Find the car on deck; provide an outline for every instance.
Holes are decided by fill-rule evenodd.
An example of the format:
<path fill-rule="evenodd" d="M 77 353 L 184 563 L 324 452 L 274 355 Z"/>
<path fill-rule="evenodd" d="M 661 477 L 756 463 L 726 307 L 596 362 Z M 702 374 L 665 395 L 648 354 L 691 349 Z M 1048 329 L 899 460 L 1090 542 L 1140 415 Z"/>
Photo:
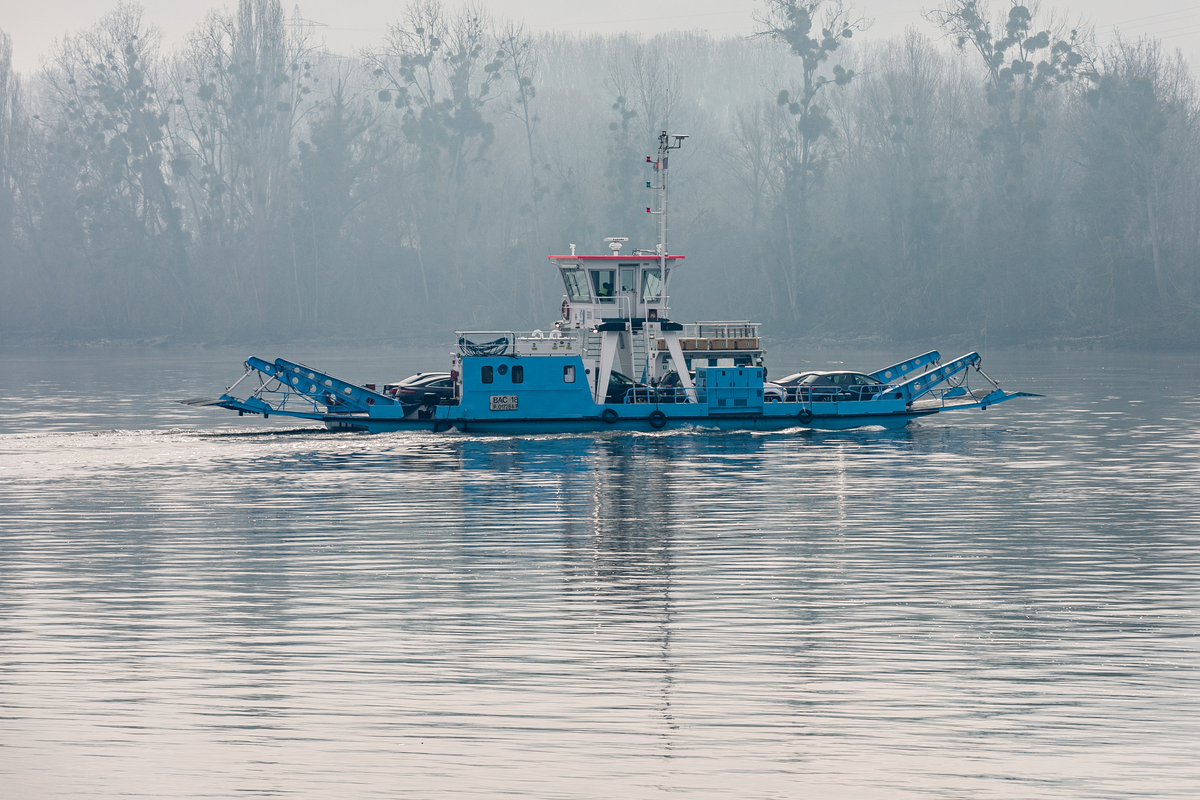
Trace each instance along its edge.
<path fill-rule="evenodd" d="M 799 384 L 800 381 L 811 375 L 821 374 L 815 371 L 806 371 L 802 372 L 797 372 L 771 382 L 783 387 L 793 387 Z"/>
<path fill-rule="evenodd" d="M 646 389 L 645 385 L 635 381 L 621 373 L 613 371 L 610 376 L 605 402 L 609 404 L 621 404 L 626 402 L 626 398 L 633 389 Z M 645 393 L 635 392 L 628 402 L 645 402 Z"/>
<path fill-rule="evenodd" d="M 788 399 L 822 402 L 869 400 L 881 393 L 886 385 L 865 373 L 844 371 L 812 371 L 790 375 L 777 382 L 784 387 Z"/>
<path fill-rule="evenodd" d="M 384 393 L 396 398 L 404 406 L 424 404 L 429 405 L 446 404 L 454 398 L 455 385 L 450 372 L 424 372 L 410 376 L 395 384 L 385 384 Z"/>

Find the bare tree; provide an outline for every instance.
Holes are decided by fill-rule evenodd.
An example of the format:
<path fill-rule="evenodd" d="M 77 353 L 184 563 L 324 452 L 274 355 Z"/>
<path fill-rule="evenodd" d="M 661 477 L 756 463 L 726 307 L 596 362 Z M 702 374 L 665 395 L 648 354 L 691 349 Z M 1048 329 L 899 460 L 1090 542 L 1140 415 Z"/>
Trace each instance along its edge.
<path fill-rule="evenodd" d="M 87 234 L 87 260 L 96 275 L 113 291 L 99 294 L 118 303 L 112 312 L 127 325 L 142 324 L 146 297 L 162 301 L 154 292 L 169 292 L 182 326 L 189 304 L 186 242 L 171 180 L 171 154 L 166 130 L 167 102 L 158 93 L 158 33 L 142 24 L 140 7 L 122 4 L 88 31 L 64 38 L 53 54 L 43 76 L 59 158 L 73 163 L 77 214 Z"/>
<path fill-rule="evenodd" d="M 786 142 L 785 185 L 781 206 L 786 247 L 784 281 L 794 322 L 800 319 L 800 287 L 804 279 L 805 250 L 812 245 L 804 229 L 808 226 L 810 190 L 815 181 L 819 181 L 828 162 L 829 152 L 821 147 L 834 136 L 834 126 L 826 107 L 816 101 L 830 86 L 845 87 L 854 77 L 854 72 L 836 63 L 828 76 L 823 72 L 829 59 L 864 23 L 852 19 L 840 3 L 827 4 L 824 0 L 768 0 L 766 13 L 758 17 L 760 35 L 785 43 L 792 54 L 800 59 L 801 79 L 799 88 L 780 90 L 776 102 L 794 117 L 794 137 Z"/>
<path fill-rule="evenodd" d="M 289 192 L 288 179 L 297 129 L 312 103 L 305 104 L 315 80 L 310 59 L 312 52 L 303 29 L 288 31 L 279 0 L 240 0 L 235 14 L 211 13 L 189 37 L 187 47 L 174 68 L 176 109 L 172 118 L 177 172 L 186 179 L 196 229 L 208 257 L 228 275 L 227 291 L 238 298 L 249 298 L 253 312 L 260 323 L 265 319 L 271 285 L 289 278 L 290 259 L 279 259 L 278 227 L 287 216 Z"/>
<path fill-rule="evenodd" d="M 482 110 L 497 96 L 504 61 L 489 37 L 489 19 L 481 6 L 466 5 L 456 15 L 449 15 L 437 0 L 415 0 L 408 8 L 403 21 L 389 26 L 383 46 L 364 55 L 378 82 L 378 100 L 392 104 L 401 114 L 401 130 L 416 152 L 422 197 L 411 205 L 420 231 L 416 239 L 423 271 L 429 260 L 449 267 L 457 290 L 467 285 L 462 233 L 468 228 L 466 187 L 469 169 L 484 162 L 485 153 L 495 138 L 494 124 L 485 118 Z"/>
<path fill-rule="evenodd" d="M 21 81 L 12 68 L 12 42 L 10 37 L 0 29 L 0 261 L 12 266 L 15 261 L 13 234 L 17 185 L 17 163 L 22 122 L 21 97 Z"/>

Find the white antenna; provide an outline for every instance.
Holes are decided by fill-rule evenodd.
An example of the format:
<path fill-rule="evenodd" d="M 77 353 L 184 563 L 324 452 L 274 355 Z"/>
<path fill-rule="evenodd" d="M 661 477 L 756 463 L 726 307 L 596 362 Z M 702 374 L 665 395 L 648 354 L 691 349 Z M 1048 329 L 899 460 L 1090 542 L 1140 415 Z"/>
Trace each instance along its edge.
<path fill-rule="evenodd" d="M 667 243 L 668 228 L 667 223 L 667 209 L 668 205 L 667 186 L 668 155 L 670 150 L 680 149 L 684 139 L 689 138 L 689 134 L 669 134 L 665 130 L 660 133 L 659 141 L 658 160 L 647 157 L 647 162 L 653 163 L 655 170 L 659 172 L 659 186 L 653 186 L 648 182 L 647 187 L 657 190 L 659 194 L 659 209 L 655 211 L 648 207 L 646 212 L 659 215 L 659 241 L 657 247 L 657 254 L 661 260 L 662 276 L 666 280 L 667 256 L 668 252 Z M 676 140 L 672 146 L 671 139 Z"/>

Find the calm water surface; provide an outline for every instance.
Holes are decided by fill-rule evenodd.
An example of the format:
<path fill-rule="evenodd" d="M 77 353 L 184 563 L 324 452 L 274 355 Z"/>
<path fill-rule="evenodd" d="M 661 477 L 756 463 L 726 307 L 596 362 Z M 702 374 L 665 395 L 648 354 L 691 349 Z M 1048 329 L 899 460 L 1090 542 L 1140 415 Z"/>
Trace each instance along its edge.
<path fill-rule="evenodd" d="M 242 351 L 98 351 L 0 355 L 4 407 L 0 432 L 0 798 L 456 797 L 1181 798 L 1200 795 L 1200 357 L 1172 355 L 993 352 L 983 366 L 1006 387 L 1049 396 L 927 420 L 898 432 L 743 434 L 687 433 L 508 438 L 421 434 L 334 434 L 289 422 L 172 405 L 171 399 L 216 394 L 239 374 Z M 442 352 L 278 352 L 354 380 L 382 382 L 443 363 Z M 873 368 L 910 353 L 785 353 L 773 353 L 775 369 L 834 363 Z"/>

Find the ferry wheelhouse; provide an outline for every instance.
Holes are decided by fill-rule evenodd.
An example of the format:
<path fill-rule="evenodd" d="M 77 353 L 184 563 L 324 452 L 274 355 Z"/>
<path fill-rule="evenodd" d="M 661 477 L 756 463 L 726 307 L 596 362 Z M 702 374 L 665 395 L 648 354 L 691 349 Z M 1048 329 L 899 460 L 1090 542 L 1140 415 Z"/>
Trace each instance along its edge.
<path fill-rule="evenodd" d="M 607 255 L 579 255 L 571 244 L 570 254 L 549 256 L 565 288 L 560 317 L 544 329 L 529 331 L 459 331 L 444 389 L 407 402 L 373 384 L 357 385 L 316 369 L 283 359 L 247 359 L 245 374 L 218 398 L 182 401 L 190 405 L 217 406 L 246 414 L 277 415 L 322 421 L 329 429 L 375 432 L 403 430 L 479 433 L 545 433 L 615 429 L 650 430 L 685 427 L 756 430 L 800 428 L 842 429 L 872 425 L 893 428 L 939 411 L 986 407 L 1028 393 L 1006 393 L 980 369 L 980 355 L 972 352 L 944 363 L 936 350 L 863 374 L 855 386 L 812 382 L 783 387 L 768 382 L 759 323 L 743 320 L 682 323 L 670 319 L 669 286 L 686 257 L 667 252 L 668 159 L 688 136 L 660 134 L 657 159 L 650 158 L 656 178 L 657 207 L 646 210 L 658 216 L 658 243 L 654 249 L 621 253 L 627 238 L 609 238 Z M 987 384 L 983 390 L 972 390 L 965 379 L 972 368 Z"/>

